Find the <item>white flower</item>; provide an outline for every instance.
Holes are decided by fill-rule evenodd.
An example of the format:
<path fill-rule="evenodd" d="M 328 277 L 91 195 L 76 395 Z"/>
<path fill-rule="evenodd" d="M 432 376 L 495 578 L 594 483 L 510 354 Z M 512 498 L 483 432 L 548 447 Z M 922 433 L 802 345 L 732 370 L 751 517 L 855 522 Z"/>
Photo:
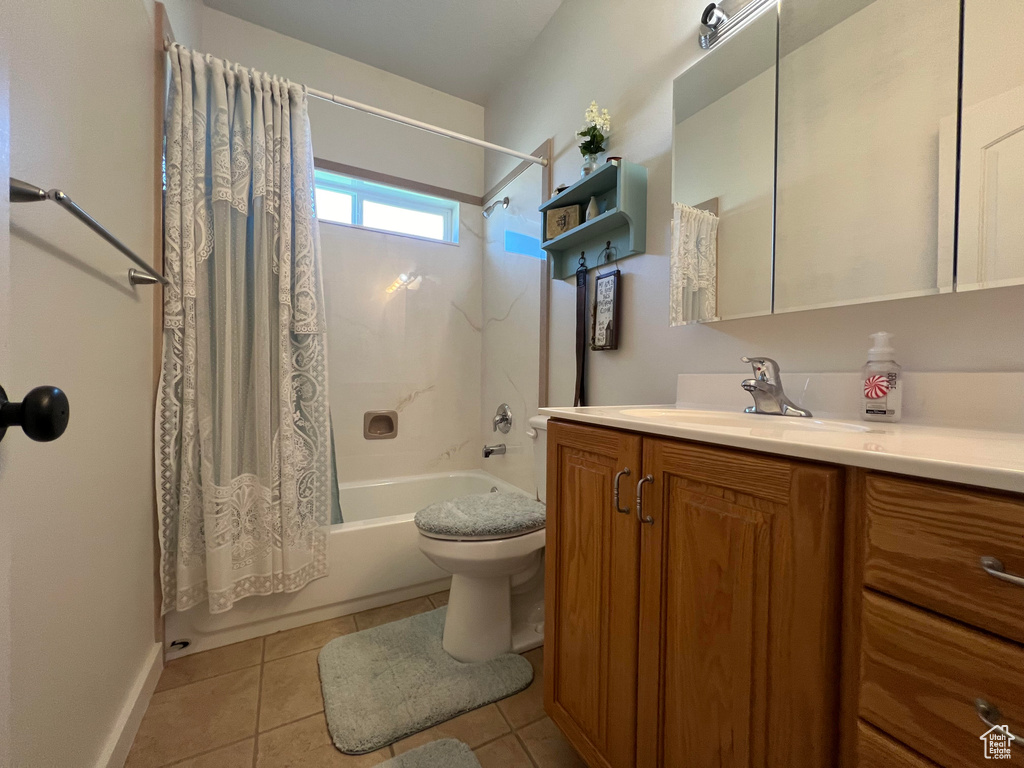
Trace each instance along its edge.
<path fill-rule="evenodd" d="M 611 130 L 611 120 L 609 111 L 606 109 L 600 109 L 596 101 L 592 101 L 585 113 L 585 117 L 586 127 L 593 126 L 597 127 L 601 132 L 607 135 Z"/>

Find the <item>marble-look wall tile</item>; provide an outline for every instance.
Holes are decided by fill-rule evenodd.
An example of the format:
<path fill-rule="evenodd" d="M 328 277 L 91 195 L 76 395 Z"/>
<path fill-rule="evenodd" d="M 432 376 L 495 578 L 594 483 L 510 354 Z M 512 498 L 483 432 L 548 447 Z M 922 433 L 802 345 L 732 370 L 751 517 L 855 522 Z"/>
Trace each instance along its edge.
<path fill-rule="evenodd" d="M 321 227 L 328 324 L 329 386 L 340 482 L 480 468 L 529 491 L 534 490 L 533 441 L 527 437 L 528 419 L 538 411 L 539 301 L 545 262 L 533 257 L 504 251 L 506 229 L 539 234 L 540 169 L 528 171 L 505 190 L 513 202 L 485 221 L 478 207 L 463 204 L 460 214 L 460 242 L 457 246 L 325 223 Z M 362 415 L 370 409 L 398 411 L 398 437 L 392 440 L 364 440 Z M 501 402 L 508 402 L 515 416 L 510 435 L 495 434 L 490 427 L 494 411 Z M 385 293 L 399 274 L 420 276 L 412 288 Z M 506 443 L 507 455 L 481 459 L 483 443 Z"/>
<path fill-rule="evenodd" d="M 340 482 L 478 468 L 481 376 L 481 220 L 479 207 L 463 205 L 460 214 L 460 241 L 458 246 L 325 223 L 321 224 L 328 334 L 330 399 Z M 391 440 L 366 440 L 363 436 L 363 413 L 369 410 L 398 410 L 398 437 Z M 386 289 L 401 274 L 420 276 L 412 288 L 386 293 Z"/>
<path fill-rule="evenodd" d="M 500 193 L 510 197 L 510 207 L 505 210 L 498 208 L 486 223 L 483 256 L 483 292 L 481 420 L 480 426 L 483 443 L 506 443 L 508 453 L 483 460 L 485 470 L 519 487 L 532 492 L 535 488 L 533 464 L 533 441 L 525 434 L 529 428 L 528 419 L 537 413 L 538 401 L 540 310 L 540 292 L 546 264 L 536 257 L 505 251 L 506 231 L 540 235 L 540 221 L 537 209 L 541 201 L 541 174 L 538 166 L 527 171 Z M 496 409 L 500 403 L 508 403 L 513 413 L 513 426 L 508 436 L 493 432 L 492 421 Z"/>

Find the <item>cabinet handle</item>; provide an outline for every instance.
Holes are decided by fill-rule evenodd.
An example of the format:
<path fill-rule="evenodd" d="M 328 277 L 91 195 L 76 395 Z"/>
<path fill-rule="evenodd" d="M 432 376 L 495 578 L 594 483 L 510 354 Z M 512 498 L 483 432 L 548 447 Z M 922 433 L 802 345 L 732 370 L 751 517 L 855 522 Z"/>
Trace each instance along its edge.
<path fill-rule="evenodd" d="M 1006 726 L 1001 726 L 999 721 L 1002 719 L 1002 715 L 998 708 L 993 705 L 983 698 L 977 698 L 975 702 L 976 711 L 981 721 L 989 728 L 1000 727 L 1009 735 L 1012 740 L 1024 742 L 1019 736 L 1015 736 Z"/>
<path fill-rule="evenodd" d="M 629 476 L 631 473 L 630 469 L 627 467 L 618 472 L 615 476 L 613 483 L 613 502 L 615 510 L 619 513 L 624 514 L 629 514 L 629 508 L 624 509 L 620 507 L 620 480 L 622 476 Z"/>
<path fill-rule="evenodd" d="M 1024 577 L 1017 576 L 1006 572 L 1003 564 L 999 559 L 989 556 L 984 556 L 980 558 L 980 564 L 984 571 L 990 575 L 996 578 L 1018 586 L 1024 587 Z"/>
<path fill-rule="evenodd" d="M 651 516 L 644 516 L 642 513 L 642 501 L 643 485 L 649 482 L 653 483 L 655 478 L 649 474 L 640 479 L 637 485 L 636 512 L 639 522 L 653 525 L 655 521 Z"/>

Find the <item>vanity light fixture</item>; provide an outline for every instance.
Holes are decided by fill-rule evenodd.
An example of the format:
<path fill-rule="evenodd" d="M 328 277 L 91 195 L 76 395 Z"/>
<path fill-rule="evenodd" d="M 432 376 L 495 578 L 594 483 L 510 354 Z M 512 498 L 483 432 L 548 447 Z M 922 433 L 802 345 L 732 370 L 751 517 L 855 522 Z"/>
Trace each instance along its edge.
<path fill-rule="evenodd" d="M 701 49 L 709 49 L 720 42 L 768 9 L 777 6 L 778 0 L 750 0 L 744 4 L 739 0 L 723 0 L 719 3 L 713 2 L 706 6 L 700 18 L 699 42 Z"/>
<path fill-rule="evenodd" d="M 712 36 L 729 18 L 717 3 L 711 3 L 704 10 L 701 17 L 700 35 L 699 39 L 701 47 L 705 49 L 710 48 L 712 41 Z"/>

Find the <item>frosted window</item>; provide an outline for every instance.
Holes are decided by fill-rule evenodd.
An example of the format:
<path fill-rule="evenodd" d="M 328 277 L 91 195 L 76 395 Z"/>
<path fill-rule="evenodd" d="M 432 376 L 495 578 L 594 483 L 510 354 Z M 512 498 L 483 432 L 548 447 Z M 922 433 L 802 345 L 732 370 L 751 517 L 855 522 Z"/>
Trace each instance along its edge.
<path fill-rule="evenodd" d="M 353 196 L 349 194 L 317 187 L 316 192 L 316 199 L 317 217 L 321 220 L 344 224 L 352 224 Z"/>
<path fill-rule="evenodd" d="M 363 205 L 363 226 L 405 234 L 440 240 L 445 239 L 445 221 L 442 215 L 394 206 L 366 200 Z"/>
<path fill-rule="evenodd" d="M 413 236 L 452 243 L 458 243 L 458 228 L 459 205 L 457 201 L 425 194 L 402 188 L 348 176 L 317 168 L 315 173 L 317 216 L 322 222 L 363 227 L 396 234 Z"/>

